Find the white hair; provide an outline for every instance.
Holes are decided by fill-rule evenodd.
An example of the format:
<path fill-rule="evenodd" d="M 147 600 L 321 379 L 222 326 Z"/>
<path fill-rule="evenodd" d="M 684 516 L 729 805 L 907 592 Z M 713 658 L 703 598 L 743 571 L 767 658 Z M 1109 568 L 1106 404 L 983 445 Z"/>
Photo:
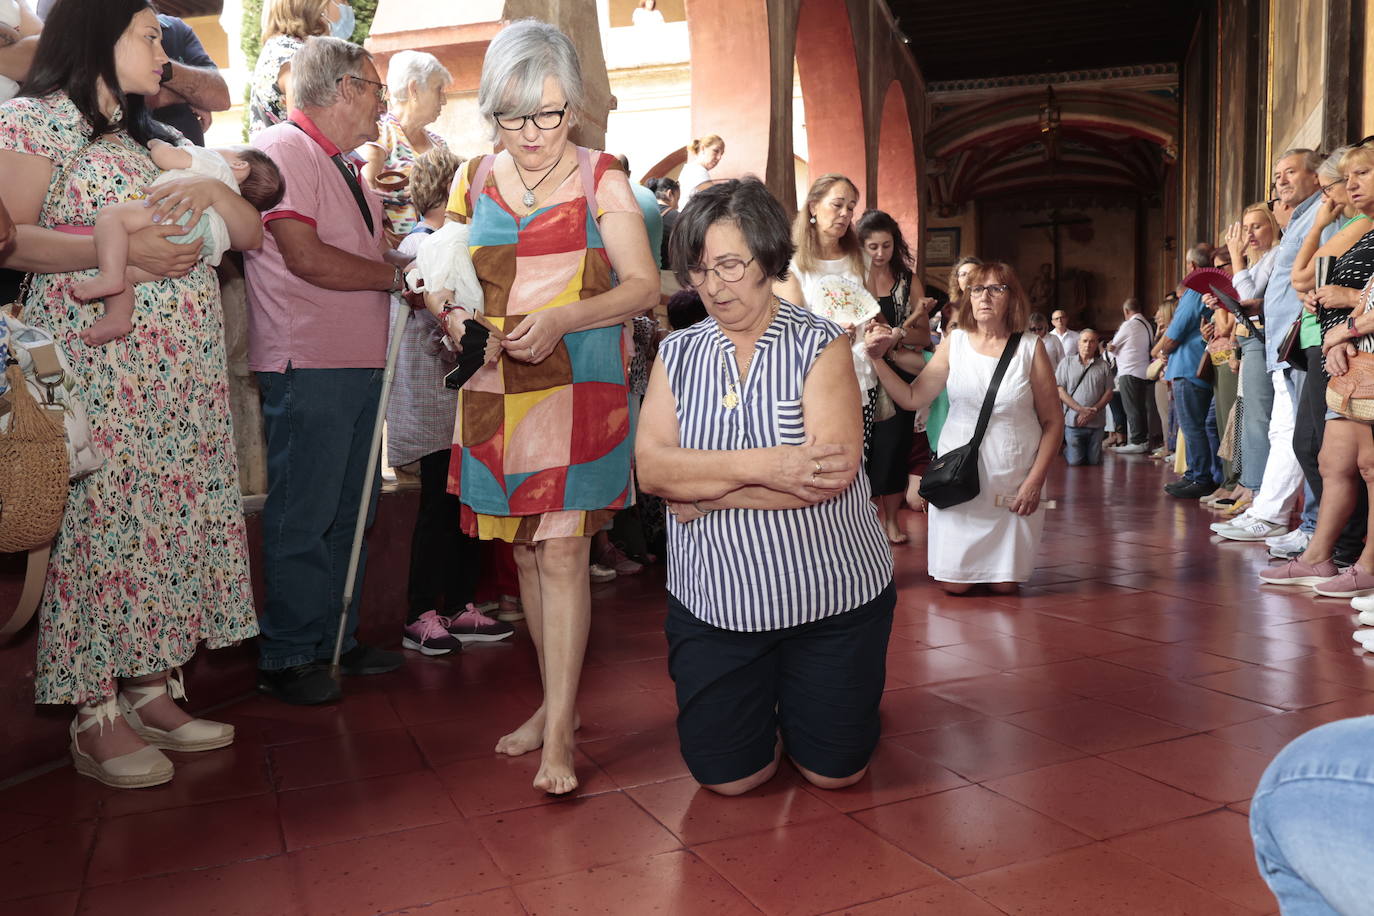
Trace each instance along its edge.
<path fill-rule="evenodd" d="M 544 80 L 552 76 L 563 90 L 568 107 L 565 117 L 570 124 L 575 122 L 577 113 L 583 109 L 585 96 L 581 67 L 575 48 L 569 38 L 554 26 L 532 19 L 523 19 L 510 24 L 496 35 L 486 51 L 478 95 L 479 112 L 489 123 L 495 136 L 497 114 L 526 115 L 538 112 L 542 103 Z"/>
<path fill-rule="evenodd" d="M 421 87 L 427 87 L 437 82 L 441 90 L 452 84 L 453 78 L 449 71 L 432 54 L 409 50 L 397 52 L 387 64 L 387 84 L 390 96 L 395 101 L 401 102 L 409 99 L 409 87 L 412 82 Z"/>
<path fill-rule="evenodd" d="M 1292 156 L 1301 156 L 1304 167 L 1308 170 L 1315 173 L 1321 164 L 1321 155 L 1313 150 L 1305 148 L 1292 148 L 1282 152 L 1275 160 L 1275 166 L 1277 170 L 1277 163 Z"/>
<path fill-rule="evenodd" d="M 1334 150 L 1321 164 L 1316 170 L 1320 179 L 1327 183 L 1340 180 L 1343 176 L 1340 166 L 1343 157 L 1354 147 L 1346 145 Z"/>
<path fill-rule="evenodd" d="M 293 103 L 299 108 L 329 108 L 339 100 L 339 81 L 350 75 L 360 75 L 365 61 L 371 57 L 362 47 L 344 40 L 326 36 L 316 36 L 308 39 L 291 60 L 290 86 Z"/>

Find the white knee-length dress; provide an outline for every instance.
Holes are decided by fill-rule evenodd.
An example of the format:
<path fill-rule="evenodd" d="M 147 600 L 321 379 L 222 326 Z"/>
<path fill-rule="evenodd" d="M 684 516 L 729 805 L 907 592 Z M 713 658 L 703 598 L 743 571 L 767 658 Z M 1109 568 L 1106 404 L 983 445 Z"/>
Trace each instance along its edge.
<path fill-rule="evenodd" d="M 1024 582 L 1032 576 L 1036 547 L 1043 529 L 1044 509 L 1024 518 L 993 504 L 997 495 L 1015 496 L 1035 461 L 1042 430 L 1034 406 L 1030 375 L 1038 338 L 1028 333 L 1022 337 L 1001 384 L 979 453 L 980 493 L 975 499 L 949 509 L 929 508 L 928 543 L 929 574 L 937 581 L 963 583 Z M 977 353 L 964 330 L 954 330 L 950 336 L 950 371 L 946 389 L 951 407 L 939 440 L 940 455 L 969 442 L 999 358 Z"/>

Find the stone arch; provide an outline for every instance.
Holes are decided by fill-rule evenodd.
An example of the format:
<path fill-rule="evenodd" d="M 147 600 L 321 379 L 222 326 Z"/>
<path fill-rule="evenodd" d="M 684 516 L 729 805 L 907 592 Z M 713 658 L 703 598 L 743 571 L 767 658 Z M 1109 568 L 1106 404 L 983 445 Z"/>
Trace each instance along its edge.
<path fill-rule="evenodd" d="M 879 142 L 877 154 L 877 182 L 875 204 L 892 216 L 900 226 L 909 246 L 914 250 L 919 247 L 919 196 L 915 145 L 905 91 L 899 80 L 893 80 L 886 93 L 879 128 Z"/>
<path fill-rule="evenodd" d="M 859 188 L 859 212 L 865 208 L 867 198 L 867 146 L 857 58 L 847 4 L 842 0 L 808 0 L 800 6 L 796 32 L 796 59 L 806 114 L 809 171 L 813 178 L 832 171 L 846 174 Z"/>

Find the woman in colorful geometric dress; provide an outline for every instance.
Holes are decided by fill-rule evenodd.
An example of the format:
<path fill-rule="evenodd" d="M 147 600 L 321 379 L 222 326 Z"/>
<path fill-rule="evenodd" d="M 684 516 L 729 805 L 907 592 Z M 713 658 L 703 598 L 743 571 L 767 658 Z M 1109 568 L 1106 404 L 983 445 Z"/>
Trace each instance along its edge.
<path fill-rule="evenodd" d="M 188 751 L 222 747 L 233 740 L 233 727 L 190 718 L 172 700 L 182 694 L 180 678 L 168 675 L 191 658 L 202 641 L 214 649 L 257 635 L 228 397 L 220 294 L 214 271 L 199 256 L 201 244 L 178 246 L 164 240 L 183 231 L 170 220 L 130 236 L 130 263 L 162 279 L 137 285 L 133 332 L 101 347 L 86 347 L 78 336 L 97 316 L 100 304 L 80 302 L 71 295 L 72 282 L 92 276 L 97 256 L 87 228 L 103 206 L 129 199 L 160 174 L 145 145 L 151 137 L 177 138 L 149 119 L 143 97 L 157 92 L 164 56 L 154 8 L 141 0 L 60 0 L 52 11 L 23 95 L 0 106 L 0 196 L 20 227 L 18 241 L 0 260 L 9 268 L 35 272 L 24 320 L 53 334 L 70 359 L 105 466 L 73 485 L 52 556 L 40 615 L 35 697 L 39 704 L 75 704 L 71 752 L 79 772 L 112 787 L 142 787 L 170 780 L 173 766 L 157 748 Z M 148 199 L 166 213 L 205 209 L 219 183 L 213 179 L 177 179 L 154 188 Z M 230 236 L 234 248 L 252 248 L 261 243 L 260 223 L 251 217 L 252 237 Z M 44 195 L 67 170 L 44 218 Z M 252 206 L 236 196 L 215 206 Z M 116 74 L 118 85 L 107 85 L 103 73 Z"/>
<path fill-rule="evenodd" d="M 522 19 L 496 35 L 486 53 L 478 98 L 480 111 L 493 125 L 504 152 L 472 160 L 462 171 L 449 206 L 450 218 L 470 224 L 470 250 L 485 301 L 435 307 L 453 340 L 463 337 L 462 308 L 479 308 L 503 336 L 500 353 L 469 380 L 460 395 L 450 487 L 462 500 L 462 525 L 469 535 L 515 543 L 522 602 L 540 663 L 545 700 L 529 719 L 497 743 L 496 752 L 515 756 L 543 747 L 535 787 L 560 795 L 577 787 L 573 764 L 576 694 L 590 620 L 589 539 L 631 501 L 633 404 L 626 374 L 630 357 L 624 323 L 656 303 L 660 284 L 642 217 L 625 173 L 613 156 L 586 151 L 568 141 L 585 99 L 580 65 L 571 41 L 554 26 Z"/>

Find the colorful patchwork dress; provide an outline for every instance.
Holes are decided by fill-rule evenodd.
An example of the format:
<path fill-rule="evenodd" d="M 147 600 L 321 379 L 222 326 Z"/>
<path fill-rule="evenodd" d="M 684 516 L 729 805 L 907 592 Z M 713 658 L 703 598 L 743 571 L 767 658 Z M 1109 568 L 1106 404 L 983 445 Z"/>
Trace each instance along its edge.
<path fill-rule="evenodd" d="M 87 347 L 78 337 L 101 313 L 100 303 L 82 303 L 71 296 L 71 283 L 94 275 L 94 270 L 37 275 L 23 318 L 52 334 L 68 355 L 99 448 L 108 458 L 103 468 L 74 484 L 53 550 L 40 617 L 34 690 L 37 703 L 70 704 L 112 696 L 116 678 L 150 674 L 186 663 L 202 641 L 214 649 L 257 635 L 249 574 L 246 537 L 230 411 L 220 290 L 214 270 L 203 259 L 184 277 L 137 285 L 133 332 L 99 347 Z M 161 174 L 146 150 L 122 132 L 104 136 L 72 167 L 52 209 L 52 225 L 89 227 L 102 207 L 131 198 Z M 18 98 L 0 105 L 0 148 L 62 163 L 82 148 L 89 135 L 88 123 L 64 93 L 40 99 Z"/>
<path fill-rule="evenodd" d="M 550 356 L 534 366 L 502 356 L 476 373 L 460 393 L 448 489 L 462 499 L 462 530 L 475 537 L 527 544 L 552 538 L 590 536 L 633 501 L 631 482 L 634 412 L 627 374 L 632 347 L 624 324 L 566 334 Z M 450 214 L 471 225 L 470 253 L 485 294 L 484 313 L 499 330 L 512 331 L 527 315 L 600 295 L 612 287 L 611 266 L 596 223 L 607 213 L 640 213 L 625 173 L 613 156 L 580 152 L 581 168 L 573 172 L 535 212 L 519 218 L 504 200 L 492 174 L 469 196 L 481 159 L 467 163 L 449 205 Z M 588 190 L 582 169 L 590 169 L 594 191 Z M 597 213 L 591 216 L 588 197 L 593 197 Z"/>

